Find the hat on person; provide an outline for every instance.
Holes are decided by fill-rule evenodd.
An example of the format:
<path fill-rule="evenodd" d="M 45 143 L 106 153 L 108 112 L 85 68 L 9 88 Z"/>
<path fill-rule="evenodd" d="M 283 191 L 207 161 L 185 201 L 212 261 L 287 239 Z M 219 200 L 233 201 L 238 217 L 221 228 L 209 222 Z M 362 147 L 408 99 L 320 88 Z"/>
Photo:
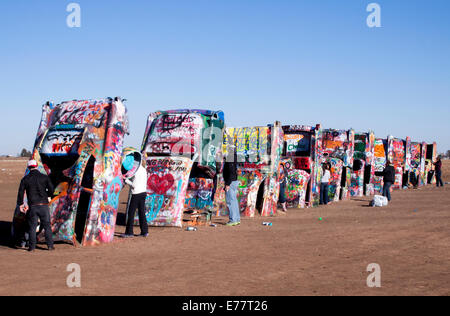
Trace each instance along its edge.
<path fill-rule="evenodd" d="M 38 167 L 38 163 L 34 160 L 30 160 L 27 165 L 28 168 L 36 168 Z"/>
<path fill-rule="evenodd" d="M 134 164 L 134 157 L 131 155 L 127 155 L 122 164 L 124 169 L 127 171 L 129 171 L 133 168 Z"/>

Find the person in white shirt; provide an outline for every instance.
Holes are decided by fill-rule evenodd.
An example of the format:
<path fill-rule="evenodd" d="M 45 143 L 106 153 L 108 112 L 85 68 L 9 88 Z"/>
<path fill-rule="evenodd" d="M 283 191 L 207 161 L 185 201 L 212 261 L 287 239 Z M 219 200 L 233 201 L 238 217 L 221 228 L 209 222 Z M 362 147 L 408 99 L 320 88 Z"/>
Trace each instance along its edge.
<path fill-rule="evenodd" d="M 323 175 L 321 180 L 320 191 L 320 205 L 325 205 L 329 204 L 328 188 L 331 175 L 330 171 L 331 169 L 331 164 L 328 162 L 322 165 L 323 171 Z"/>
<path fill-rule="evenodd" d="M 132 196 L 129 205 L 127 216 L 127 222 L 125 234 L 121 235 L 121 237 L 126 238 L 131 238 L 135 236 L 133 231 L 136 209 L 138 209 L 138 214 L 141 232 L 141 237 L 148 237 L 148 225 L 147 220 L 145 214 L 145 203 L 147 195 L 147 187 L 148 175 L 145 167 L 141 164 L 135 174 L 131 179 L 125 179 L 126 183 L 131 186 L 131 190 Z M 127 171 L 131 170 L 133 166 L 134 160 L 133 161 L 125 159 L 123 166 Z"/>

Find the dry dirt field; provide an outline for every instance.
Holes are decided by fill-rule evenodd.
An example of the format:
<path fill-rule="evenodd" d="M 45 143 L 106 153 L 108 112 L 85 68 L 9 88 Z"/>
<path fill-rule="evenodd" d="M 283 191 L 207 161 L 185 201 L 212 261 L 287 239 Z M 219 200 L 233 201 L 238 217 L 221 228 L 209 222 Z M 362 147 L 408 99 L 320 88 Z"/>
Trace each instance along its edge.
<path fill-rule="evenodd" d="M 94 248 L 77 248 L 64 244 L 57 245 L 57 251 L 51 253 L 43 250 L 31 253 L 6 247 L 19 182 L 25 167 L 25 160 L 3 159 L 0 163 L 0 295 L 201 295 L 265 296 L 330 295 L 450 295 L 450 185 L 443 188 L 429 186 L 416 190 L 395 191 L 390 206 L 380 209 L 367 207 L 369 198 L 358 198 L 324 207 L 301 210 L 290 210 L 288 214 L 268 219 L 274 223 L 272 227 L 262 226 L 263 218 L 244 219 L 240 227 L 201 227 L 196 233 L 174 228 L 151 228 L 149 239 L 121 240 L 117 238 L 114 243 Z M 74 262 L 81 266 L 81 289 L 69 289 L 66 285 L 66 266 Z M 371 262 L 381 266 L 381 288 L 368 288 L 365 281 L 370 273 L 365 270 Z M 445 161 L 444 181 L 450 182 L 450 161 Z M 120 212 L 124 212 L 126 194 L 123 194 Z M 117 232 L 122 233 L 125 227 L 117 226 Z M 221 224 L 226 219 L 215 219 Z"/>

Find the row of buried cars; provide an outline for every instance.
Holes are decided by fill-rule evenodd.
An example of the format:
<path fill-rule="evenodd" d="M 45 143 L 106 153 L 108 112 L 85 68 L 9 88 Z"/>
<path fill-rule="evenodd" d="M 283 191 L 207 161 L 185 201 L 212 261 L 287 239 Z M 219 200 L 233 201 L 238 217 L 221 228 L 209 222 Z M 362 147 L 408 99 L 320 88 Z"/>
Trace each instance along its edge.
<path fill-rule="evenodd" d="M 321 125 L 311 126 L 295 125 L 283 126 L 278 122 L 265 126 L 236 128 L 226 127 L 224 112 L 192 109 L 161 111 L 150 114 L 140 150 L 124 146 L 124 138 L 129 132 L 127 109 L 122 100 L 118 97 L 98 100 L 70 101 L 55 105 L 49 102 L 44 105 L 32 158 L 38 162 L 40 171 L 50 177 L 56 189 L 50 203 L 51 223 L 55 240 L 86 246 L 113 242 L 119 206 L 119 196 L 124 186 L 124 179 L 133 177 L 143 159 L 148 173 L 146 215 L 149 225 L 182 227 L 184 221 L 199 217 L 226 216 L 228 212 L 226 205 L 222 172 L 224 158 L 236 157 L 238 164 L 238 198 L 242 216 L 271 216 L 276 214 L 279 195 L 281 167 L 287 176 L 286 195 L 288 206 L 296 208 L 313 207 L 319 204 L 322 164 L 328 162 L 332 165 L 329 194 L 331 201 L 345 200 L 353 196 L 373 195 L 380 192 L 383 186 L 382 177 L 375 176 L 375 171 L 382 171 L 388 159 L 396 167 L 396 180 L 393 187 L 399 189 L 433 182 L 432 168 L 436 153 L 436 144 L 417 143 L 389 136 L 385 139 L 376 138 L 373 132 L 357 133 L 352 130 L 323 129 Z M 16 232 L 24 229 L 25 217 L 16 209 L 13 226 Z M 131 155 L 136 163 L 131 170 L 123 169 L 122 160 Z"/>

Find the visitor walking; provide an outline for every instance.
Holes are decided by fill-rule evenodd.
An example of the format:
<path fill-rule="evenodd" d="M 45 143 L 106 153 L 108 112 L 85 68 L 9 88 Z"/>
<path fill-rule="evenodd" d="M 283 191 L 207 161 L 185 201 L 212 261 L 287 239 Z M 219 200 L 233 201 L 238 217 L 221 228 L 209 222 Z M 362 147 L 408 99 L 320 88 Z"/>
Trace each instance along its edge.
<path fill-rule="evenodd" d="M 330 177 L 331 177 L 331 171 L 330 173 L 331 168 L 331 164 L 329 162 L 322 164 L 323 174 L 320 186 L 320 205 L 325 205 L 329 204 L 329 198 L 328 193 Z"/>
<path fill-rule="evenodd" d="M 136 209 L 138 209 L 138 215 L 141 233 L 140 237 L 148 237 L 148 225 L 145 213 L 145 203 L 147 195 L 147 189 L 148 175 L 146 169 L 143 165 L 143 161 L 139 166 L 134 176 L 130 179 L 126 179 L 125 181 L 131 188 L 131 194 L 132 194 L 127 213 L 127 224 L 125 234 L 120 235 L 123 238 L 131 238 L 135 236 L 133 231 Z M 126 157 L 123 163 L 124 170 L 130 171 L 133 167 L 134 161 L 134 157 L 130 155 Z"/>
<path fill-rule="evenodd" d="M 47 246 L 50 251 L 55 250 L 54 246 L 50 219 L 49 202 L 54 192 L 54 187 L 49 177 L 43 174 L 37 169 L 38 165 L 35 160 L 30 160 L 28 163 L 29 174 L 24 177 L 21 181 L 18 194 L 17 203 L 20 207 L 21 212 L 26 213 L 29 230 L 29 247 L 28 251 L 32 252 L 35 250 L 37 241 L 36 231 L 38 224 L 38 218 L 40 221 L 40 225 L 45 231 L 45 237 Z M 28 206 L 24 202 L 24 196 L 25 192 L 28 200 Z"/>
<path fill-rule="evenodd" d="M 385 168 L 383 171 L 375 172 L 375 175 L 379 176 L 383 176 L 384 185 L 383 188 L 383 193 L 382 191 L 383 196 L 387 197 L 388 201 L 391 201 L 391 196 L 390 189 L 392 185 L 395 181 L 395 169 L 388 160 Z"/>

